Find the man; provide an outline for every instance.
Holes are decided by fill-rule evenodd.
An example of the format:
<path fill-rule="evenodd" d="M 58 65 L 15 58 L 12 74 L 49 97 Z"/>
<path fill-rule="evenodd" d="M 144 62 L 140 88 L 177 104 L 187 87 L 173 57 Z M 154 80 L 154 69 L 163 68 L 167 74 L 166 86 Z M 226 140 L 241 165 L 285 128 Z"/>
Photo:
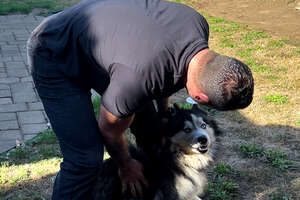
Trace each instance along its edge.
<path fill-rule="evenodd" d="M 185 86 L 191 98 L 201 104 L 206 104 L 220 110 L 232 110 L 246 107 L 251 103 L 253 92 L 253 79 L 249 68 L 238 60 L 217 54 L 208 49 L 208 40 L 209 34 L 208 25 L 204 17 L 191 8 L 180 4 L 156 0 L 87 0 L 48 18 L 38 27 L 34 30 L 28 42 L 28 53 L 29 63 L 32 67 L 32 74 L 35 85 L 54 130 L 58 138 L 64 159 L 54 185 L 53 199 L 90 199 L 91 191 L 98 171 L 101 167 L 103 156 L 103 143 L 111 156 L 120 165 L 120 175 L 123 190 L 129 189 L 133 194 L 142 193 L 142 185 L 147 185 L 147 181 L 143 175 L 143 166 L 137 161 L 131 158 L 127 148 L 124 132 L 130 125 L 135 135 L 141 134 L 135 128 L 135 124 L 146 119 L 148 114 L 154 111 L 152 100 L 157 100 L 159 111 L 163 112 L 168 106 L 168 97 Z M 91 88 L 95 89 L 102 97 L 98 123 L 94 116 L 90 92 Z"/>

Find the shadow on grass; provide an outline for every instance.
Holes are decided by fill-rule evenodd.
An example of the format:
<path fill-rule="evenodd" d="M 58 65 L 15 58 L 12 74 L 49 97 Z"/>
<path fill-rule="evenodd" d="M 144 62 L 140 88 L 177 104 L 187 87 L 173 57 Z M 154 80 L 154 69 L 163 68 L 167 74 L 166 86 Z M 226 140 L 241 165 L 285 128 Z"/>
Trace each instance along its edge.
<path fill-rule="evenodd" d="M 221 140 L 221 150 L 216 160 L 217 163 L 219 159 L 235 167 L 236 174 L 221 178 L 224 182 L 235 183 L 238 187 L 238 191 L 234 199 L 253 199 L 276 200 L 293 200 L 300 199 L 300 128 L 290 126 L 276 125 L 269 125 L 263 126 L 255 124 L 237 111 L 231 112 L 221 112 L 213 111 L 212 116 L 217 119 L 224 134 L 225 146 L 222 146 L 222 137 Z M 218 191 L 212 192 L 210 189 L 210 194 L 203 199 L 208 200 L 212 200 L 233 199 L 231 198 L 222 198 L 227 195 L 225 191 Z M 210 181 L 215 181 L 219 189 L 223 187 L 219 177 L 214 174 Z M 256 149 L 251 149 L 253 146 L 258 148 L 258 156 L 250 156 L 257 153 Z M 249 147 L 246 153 L 241 150 L 241 146 L 245 152 L 245 147 Z"/>
<path fill-rule="evenodd" d="M 38 179 L 34 180 L 25 181 L 18 183 L 13 186 L 10 187 L 0 186 L 0 199 L 11 200 L 40 200 L 51 199 L 52 189 L 54 182 L 56 174 L 57 173 L 52 173 L 44 176 Z"/>

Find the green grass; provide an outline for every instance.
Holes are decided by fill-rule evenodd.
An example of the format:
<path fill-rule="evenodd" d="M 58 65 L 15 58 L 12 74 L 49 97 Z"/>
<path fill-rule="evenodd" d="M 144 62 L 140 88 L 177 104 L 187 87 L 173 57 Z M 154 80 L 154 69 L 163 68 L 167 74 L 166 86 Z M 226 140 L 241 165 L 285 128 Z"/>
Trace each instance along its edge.
<path fill-rule="evenodd" d="M 267 72 L 271 72 L 271 67 L 270 66 L 266 66 L 262 65 L 264 66 L 255 66 L 251 67 L 251 70 L 254 72 L 261 72 L 259 73 Z"/>
<path fill-rule="evenodd" d="M 246 157 L 255 159 L 259 159 L 263 160 L 271 165 L 272 167 L 277 168 L 283 171 L 284 170 L 286 170 L 291 167 L 295 167 L 292 161 L 289 160 L 287 156 L 284 152 L 282 152 L 271 150 L 264 150 L 264 148 L 258 145 L 252 144 L 244 144 L 239 147 L 239 149 Z"/>
<path fill-rule="evenodd" d="M 224 181 L 221 179 L 219 179 L 219 181 L 211 183 L 208 183 L 208 185 L 206 191 L 208 196 L 204 199 L 211 200 L 229 200 L 235 199 L 237 195 L 238 187 L 237 185 L 231 182 Z"/>
<path fill-rule="evenodd" d="M 256 67 L 258 65 L 257 61 L 255 61 L 252 57 L 250 58 L 249 59 L 245 61 L 245 64 L 252 68 L 252 67 Z"/>
<path fill-rule="evenodd" d="M 224 37 L 226 38 L 222 38 L 220 41 L 220 46 L 222 47 L 235 48 L 239 45 L 232 40 L 233 39 L 228 38 Z"/>
<path fill-rule="evenodd" d="M 263 151 L 264 151 L 262 147 L 258 145 L 246 144 L 240 146 L 240 150 L 246 157 L 251 158 L 255 158 L 262 157 L 263 155 Z"/>
<path fill-rule="evenodd" d="M 101 98 L 98 94 L 94 99 L 93 97 L 92 104 L 93 102 L 94 111 L 96 118 L 98 118 L 100 109 L 101 102 Z"/>
<path fill-rule="evenodd" d="M 247 49 L 241 48 L 237 53 L 237 55 L 241 57 L 242 58 L 246 58 L 251 59 L 253 55 L 253 52 L 261 51 L 265 49 L 264 48 L 260 46 L 252 46 L 254 47 L 246 48 Z"/>
<path fill-rule="evenodd" d="M 13 165 L 15 164 L 19 164 L 31 162 L 36 162 L 45 159 L 47 159 L 55 157 L 61 157 L 61 155 L 56 137 L 52 130 L 48 129 L 50 130 L 46 130 L 31 140 L 30 140 L 23 145 L 14 149 L 13 149 L 7 153 L 1 153 L 0 156 L 0 161 L 2 162 L 7 161 L 11 164 Z"/>
<path fill-rule="evenodd" d="M 300 47 L 297 47 L 294 51 L 294 52 L 296 55 L 300 55 Z"/>
<path fill-rule="evenodd" d="M 24 14 L 31 12 L 33 8 L 38 8 L 45 9 L 45 13 L 46 15 L 57 12 L 62 10 L 66 7 L 70 6 L 80 1 L 81 0 L 0 0 L 0 15 L 2 15 L 12 13 L 26 13 Z"/>
<path fill-rule="evenodd" d="M 282 95 L 278 94 L 269 94 L 265 96 L 264 95 L 263 101 L 267 103 L 271 103 L 284 104 L 288 102 L 288 98 Z"/>
<path fill-rule="evenodd" d="M 209 174 L 211 180 L 210 181 L 207 185 L 205 191 L 205 199 L 208 200 L 226 200 L 231 199 L 231 200 L 236 198 L 238 193 L 238 185 L 236 184 L 232 181 L 232 177 L 235 176 L 235 171 L 228 165 L 222 162 L 214 166 L 214 167 Z"/>
<path fill-rule="evenodd" d="M 281 40 L 275 40 L 268 42 L 268 46 L 271 47 L 283 47 L 285 44 L 285 42 Z"/>
<path fill-rule="evenodd" d="M 227 176 L 234 174 L 234 170 L 228 165 L 222 162 L 220 163 L 213 168 L 213 172 L 218 176 L 222 177 Z"/>
<path fill-rule="evenodd" d="M 290 197 L 285 194 L 286 195 L 282 194 L 271 194 L 271 200 L 294 200 L 294 199 Z"/>
<path fill-rule="evenodd" d="M 288 70 L 288 68 L 286 67 L 280 66 L 273 69 L 277 72 L 287 72 Z"/>
<path fill-rule="evenodd" d="M 247 32 L 241 36 L 242 42 L 243 44 L 248 45 L 252 45 L 254 41 L 262 38 L 266 38 L 270 37 L 266 34 L 260 31 L 253 30 L 248 32 Z"/>
<path fill-rule="evenodd" d="M 288 160 L 287 156 L 284 152 L 280 152 L 272 150 L 269 150 L 264 152 L 264 155 L 266 159 L 273 167 L 278 168 L 281 170 L 285 170 L 292 166 L 294 164 L 289 160 Z"/>
<path fill-rule="evenodd" d="M 187 109 L 188 110 L 192 109 L 193 104 L 185 103 L 176 104 L 180 107 L 179 108 L 183 109 Z"/>
<path fill-rule="evenodd" d="M 58 142 L 55 135 L 52 130 L 46 130 L 31 140 L 30 140 L 23 145 L 12 150 L 8 152 L 2 153 L 0 155 L 0 185 L 8 187 L 13 186 L 16 184 L 38 178 L 38 177 L 42 177 L 50 173 L 51 174 L 58 171 L 59 164 L 62 160 L 62 156 L 60 152 Z"/>
<path fill-rule="evenodd" d="M 269 81 L 275 80 L 279 80 L 280 78 L 281 77 L 273 74 L 268 74 L 270 75 L 266 75 L 263 77 L 267 80 L 271 80 Z"/>

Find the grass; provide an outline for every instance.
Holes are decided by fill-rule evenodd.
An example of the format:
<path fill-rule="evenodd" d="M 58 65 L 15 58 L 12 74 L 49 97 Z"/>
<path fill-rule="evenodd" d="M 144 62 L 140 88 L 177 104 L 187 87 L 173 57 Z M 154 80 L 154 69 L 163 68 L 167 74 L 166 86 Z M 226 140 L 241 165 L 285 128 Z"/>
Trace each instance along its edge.
<path fill-rule="evenodd" d="M 75 3 L 79 2 L 81 0 L 0 0 L 0 15 L 2 15 L 12 13 L 29 13 L 35 8 L 37 8 L 44 9 L 43 14 L 48 15 L 52 13 L 55 13 L 64 9 L 64 8 L 74 4 Z"/>
<path fill-rule="evenodd" d="M 254 66 L 251 68 L 252 72 L 263 72 L 261 73 L 267 72 L 271 72 L 271 67 L 269 66 Z"/>
<path fill-rule="evenodd" d="M 262 157 L 263 155 L 263 148 L 261 146 L 257 145 L 253 145 L 245 144 L 240 146 L 240 150 L 246 157 L 251 158 L 255 158 Z"/>
<path fill-rule="evenodd" d="M 94 98 L 93 97 L 92 104 L 93 102 L 94 112 L 97 119 L 99 115 L 101 101 L 101 97 L 99 95 L 97 96 Z"/>
<path fill-rule="evenodd" d="M 246 45 L 252 45 L 256 39 L 257 40 L 264 38 L 268 38 L 270 37 L 266 34 L 260 31 L 253 30 L 248 32 L 247 31 L 244 35 L 243 33 L 241 37 L 242 42 Z"/>
<path fill-rule="evenodd" d="M 271 200 L 292 200 L 294 199 L 290 197 L 282 194 L 272 194 L 271 196 Z"/>
<path fill-rule="evenodd" d="M 59 165 L 62 160 L 62 156 L 61 155 L 56 137 L 52 130 L 49 129 L 44 131 L 34 138 L 30 140 L 23 145 L 12 150 L 8 152 L 0 154 L 0 199 L 2 198 L 6 199 L 8 196 L 12 199 L 27 199 L 27 195 L 24 194 L 27 193 L 26 186 L 23 186 L 24 183 L 28 183 L 28 185 L 33 185 L 30 183 L 36 182 L 49 176 L 53 177 L 55 173 L 59 170 Z M 40 191 L 31 191 L 29 195 L 30 199 L 34 194 L 37 195 L 37 193 L 43 193 Z"/>
<path fill-rule="evenodd" d="M 217 176 L 222 177 L 234 174 L 234 171 L 230 166 L 223 162 L 220 163 L 213 168 L 213 171 Z"/>
<path fill-rule="evenodd" d="M 232 177 L 235 173 L 233 169 L 229 166 L 222 162 L 215 166 L 209 174 L 211 179 L 207 186 L 206 185 L 205 198 L 207 200 L 222 200 L 235 199 L 237 196 L 239 188 L 237 184 L 232 182 Z"/>
<path fill-rule="evenodd" d="M 207 191 L 208 195 L 206 198 L 208 200 L 222 200 L 235 199 L 238 188 L 237 185 L 231 182 L 224 181 L 221 179 L 216 182 L 209 183 L 207 187 Z"/>
<path fill-rule="evenodd" d="M 281 40 L 275 40 L 268 42 L 268 46 L 271 47 L 283 47 L 285 44 L 285 42 Z"/>
<path fill-rule="evenodd" d="M 268 103 L 272 103 L 283 104 L 288 103 L 288 98 L 280 94 L 269 94 L 265 96 L 264 95 L 263 101 L 264 99 L 264 102 Z"/>
<path fill-rule="evenodd" d="M 10 165 L 19 164 L 35 162 L 45 159 L 56 157 L 61 157 L 61 156 L 58 143 L 55 135 L 52 130 L 49 129 L 40 134 L 36 137 L 31 140 L 30 140 L 23 145 L 14 149 L 10 151 L 6 154 L 1 154 L 0 159 L 1 157 L 1 162 L 7 160 Z"/>
<path fill-rule="evenodd" d="M 268 163 L 273 167 L 277 168 L 281 170 L 286 170 L 291 167 L 293 167 L 293 162 L 289 160 L 286 154 L 286 153 L 273 150 L 264 150 L 264 148 L 258 145 L 248 144 L 243 144 L 245 145 L 241 145 L 239 149 L 246 157 L 251 158 L 255 158 L 263 160 Z"/>
<path fill-rule="evenodd" d="M 180 103 L 182 104 L 178 104 L 179 108 L 184 109 L 188 109 L 186 110 L 192 109 L 193 104 L 185 103 Z"/>

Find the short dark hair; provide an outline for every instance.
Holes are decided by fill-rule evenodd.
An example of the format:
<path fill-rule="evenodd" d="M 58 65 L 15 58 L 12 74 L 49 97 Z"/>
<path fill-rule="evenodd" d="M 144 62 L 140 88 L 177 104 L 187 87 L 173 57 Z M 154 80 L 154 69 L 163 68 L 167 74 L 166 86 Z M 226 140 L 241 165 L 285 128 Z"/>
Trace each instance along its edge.
<path fill-rule="evenodd" d="M 213 107 L 219 110 L 232 110 L 244 108 L 248 106 L 252 102 L 254 89 L 254 82 L 253 77 L 251 71 L 248 66 L 237 59 L 221 55 L 215 53 L 213 57 L 206 65 L 203 70 L 198 77 L 198 81 L 199 85 L 203 91 L 208 97 L 210 101 L 209 104 Z"/>

